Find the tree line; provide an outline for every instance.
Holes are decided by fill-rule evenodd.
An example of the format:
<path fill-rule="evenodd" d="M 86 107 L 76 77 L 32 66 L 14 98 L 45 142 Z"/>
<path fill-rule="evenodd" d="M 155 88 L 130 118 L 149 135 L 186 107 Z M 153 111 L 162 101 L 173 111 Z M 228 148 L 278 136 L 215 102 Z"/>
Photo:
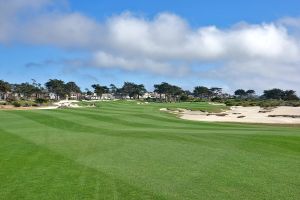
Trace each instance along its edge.
<path fill-rule="evenodd" d="M 88 95 L 92 95 L 94 93 L 101 97 L 104 94 L 108 93 L 113 95 L 118 98 L 124 98 L 128 97 L 131 99 L 138 99 L 146 93 L 147 91 L 144 85 L 131 82 L 124 82 L 123 86 L 119 88 L 112 84 L 108 86 L 97 84 L 91 85 L 92 91 L 88 89 L 81 91 L 80 87 L 75 82 L 71 81 L 66 83 L 62 80 L 55 79 L 51 79 L 43 85 L 32 79 L 31 83 L 27 82 L 18 84 L 12 84 L 0 79 L 0 92 L 2 95 L 10 92 L 17 94 L 22 94 L 23 97 L 29 99 L 33 94 L 37 98 L 41 97 L 43 93 L 53 93 L 60 99 L 69 96 L 73 93 Z M 284 90 L 276 88 L 268 90 L 264 90 L 263 95 L 258 96 L 255 91 L 251 89 L 247 90 L 242 89 L 238 89 L 231 95 L 223 92 L 222 88 L 214 87 L 209 88 L 204 86 L 198 86 L 194 87 L 193 91 L 185 90 L 178 86 L 170 84 L 166 82 L 162 82 L 162 83 L 154 85 L 154 92 L 158 95 L 157 99 L 164 101 L 184 101 L 190 98 L 196 98 L 210 101 L 213 100 L 233 98 L 242 99 L 272 99 L 289 101 L 290 100 L 299 100 L 299 98 L 294 90 Z"/>

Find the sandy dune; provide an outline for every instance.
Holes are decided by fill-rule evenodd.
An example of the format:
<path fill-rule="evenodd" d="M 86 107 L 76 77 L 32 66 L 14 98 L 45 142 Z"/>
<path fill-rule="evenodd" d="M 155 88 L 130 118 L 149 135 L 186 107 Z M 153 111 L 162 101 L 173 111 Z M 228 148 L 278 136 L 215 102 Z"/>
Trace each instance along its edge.
<path fill-rule="evenodd" d="M 186 110 L 180 113 L 180 118 L 188 120 L 202 121 L 221 122 L 231 122 L 254 123 L 267 123 L 290 124 L 300 124 L 300 107 L 285 107 L 285 106 L 269 109 L 265 109 L 258 107 L 242 107 L 238 106 L 233 108 L 232 106 L 230 110 L 217 114 L 211 114 L 203 112 L 197 111 L 190 111 Z"/>

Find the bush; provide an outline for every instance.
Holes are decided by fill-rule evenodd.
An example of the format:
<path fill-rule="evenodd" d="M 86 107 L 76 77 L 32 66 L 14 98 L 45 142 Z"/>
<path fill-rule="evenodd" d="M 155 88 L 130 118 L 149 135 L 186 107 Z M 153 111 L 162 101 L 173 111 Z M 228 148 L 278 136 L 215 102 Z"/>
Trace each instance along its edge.
<path fill-rule="evenodd" d="M 209 100 L 208 99 L 200 98 L 194 98 L 190 100 L 192 101 L 190 102 L 208 102 Z"/>
<path fill-rule="evenodd" d="M 8 102 L 0 102 L 0 105 L 8 105 Z"/>
<path fill-rule="evenodd" d="M 34 101 L 38 104 L 44 104 L 49 102 L 49 100 L 47 99 L 39 98 Z"/>
<path fill-rule="evenodd" d="M 35 102 L 31 101 L 28 101 L 21 100 L 17 101 L 14 101 L 10 103 L 16 107 L 25 107 L 38 106 Z"/>
<path fill-rule="evenodd" d="M 292 101 L 274 100 L 247 100 L 235 99 L 233 100 L 229 100 L 225 101 L 225 104 L 228 106 L 242 106 L 246 107 L 251 106 L 270 107 L 285 106 L 291 106 L 296 107 L 300 106 L 300 101 Z"/>
<path fill-rule="evenodd" d="M 190 98 L 186 95 L 181 95 L 180 97 L 180 101 L 188 101 L 189 99 Z"/>
<path fill-rule="evenodd" d="M 160 99 L 155 98 L 151 98 L 149 97 L 145 99 L 144 100 L 144 101 L 149 102 L 160 102 Z"/>
<path fill-rule="evenodd" d="M 210 100 L 213 102 L 221 102 L 223 100 L 219 97 L 215 97 Z"/>
<path fill-rule="evenodd" d="M 16 107 L 21 107 L 21 103 L 19 101 L 16 101 L 12 102 L 12 106 L 13 105 Z"/>

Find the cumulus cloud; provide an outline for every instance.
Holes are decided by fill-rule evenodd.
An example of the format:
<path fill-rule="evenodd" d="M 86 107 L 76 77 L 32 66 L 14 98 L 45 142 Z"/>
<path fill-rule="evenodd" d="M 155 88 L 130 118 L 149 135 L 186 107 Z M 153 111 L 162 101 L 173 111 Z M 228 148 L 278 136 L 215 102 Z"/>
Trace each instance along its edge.
<path fill-rule="evenodd" d="M 59 9 L 46 9 L 51 5 L 56 5 L 55 0 L 33 0 L 25 1 L 17 0 L 6 1 L 0 0 L 0 42 L 4 43 L 11 42 L 18 42 L 37 45 L 49 45 L 65 49 L 75 49 L 87 53 L 89 58 L 81 62 L 97 67 L 112 68 L 118 68 L 134 72 L 139 71 L 161 75 L 180 76 L 197 76 L 195 66 L 204 69 L 199 77 L 221 80 L 227 85 L 234 87 L 238 86 L 259 88 L 280 87 L 298 89 L 296 85 L 300 85 L 300 66 L 300 37 L 291 33 L 290 27 L 299 28 L 299 19 L 293 18 L 284 18 L 273 23 L 251 24 L 241 23 L 226 29 L 222 29 L 215 26 L 199 27 L 191 27 L 188 22 L 179 16 L 171 13 L 161 13 L 150 19 L 127 12 L 109 18 L 105 21 L 99 22 L 78 12 L 69 12 Z M 213 65 L 217 63 L 215 68 L 205 70 L 205 64 Z M 32 12 L 24 18 L 24 14 L 29 8 Z"/>
<path fill-rule="evenodd" d="M 78 13 L 62 14 L 64 13 L 51 13 L 49 14 L 40 16 L 40 17 L 25 23 L 21 26 L 24 32 L 17 38 L 26 43 L 42 45 L 51 45 L 64 48 L 86 48 L 99 47 L 98 41 L 97 37 L 99 37 L 101 32 L 100 28 L 97 23 L 90 19 Z"/>
<path fill-rule="evenodd" d="M 7 43 L 5 42 L 10 42 L 17 37 L 19 31 L 23 32 L 21 28 L 20 30 L 21 22 L 25 19 L 29 19 L 33 17 L 38 17 L 45 8 L 55 8 L 58 6 L 60 7 L 67 4 L 67 2 L 63 0 L 59 1 L 60 0 L 25 0 L 27 1 L 21 0 L 9 0 L 11 1 L 4 0 L 0 0 L 0 42 Z"/>
<path fill-rule="evenodd" d="M 96 66 L 110 68 L 120 68 L 125 70 L 132 71 L 140 70 L 141 68 L 150 72 L 157 74 L 163 75 L 167 74 L 171 74 L 174 76 L 179 76 L 188 75 L 189 70 L 187 67 L 179 65 L 171 65 L 170 63 L 166 62 L 161 62 L 153 60 L 149 58 L 130 57 L 125 57 L 117 56 L 100 51 L 94 54 L 91 64 L 92 66 Z"/>

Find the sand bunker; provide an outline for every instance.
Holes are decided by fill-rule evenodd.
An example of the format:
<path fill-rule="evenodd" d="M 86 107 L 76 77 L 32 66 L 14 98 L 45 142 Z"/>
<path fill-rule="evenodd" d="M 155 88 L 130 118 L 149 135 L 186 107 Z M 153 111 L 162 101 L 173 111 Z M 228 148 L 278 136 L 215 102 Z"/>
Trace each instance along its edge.
<path fill-rule="evenodd" d="M 231 107 L 231 109 L 227 111 L 220 113 L 209 113 L 198 111 L 192 111 L 186 110 L 179 113 L 179 117 L 183 119 L 190 120 L 200 121 L 223 122 L 230 122 L 253 123 L 264 123 L 287 124 L 300 124 L 300 107 L 289 107 L 283 106 L 274 108 L 266 109 L 258 107 L 243 107 L 237 106 L 235 107 Z"/>
<path fill-rule="evenodd" d="M 50 109 L 56 109 L 59 107 L 57 106 L 50 106 L 34 107 L 35 106 L 27 107 L 16 107 L 12 105 L 1 105 L 0 108 L 0 110 L 32 110 L 45 109 L 43 110 Z"/>
<path fill-rule="evenodd" d="M 64 101 L 60 101 L 53 104 L 53 106 L 46 106 L 36 107 L 32 106 L 28 107 L 16 107 L 12 105 L 0 105 L 0 110 L 45 110 L 49 109 L 66 108 L 76 108 L 80 107 L 77 103 L 80 101 L 72 100 L 62 100 Z"/>

